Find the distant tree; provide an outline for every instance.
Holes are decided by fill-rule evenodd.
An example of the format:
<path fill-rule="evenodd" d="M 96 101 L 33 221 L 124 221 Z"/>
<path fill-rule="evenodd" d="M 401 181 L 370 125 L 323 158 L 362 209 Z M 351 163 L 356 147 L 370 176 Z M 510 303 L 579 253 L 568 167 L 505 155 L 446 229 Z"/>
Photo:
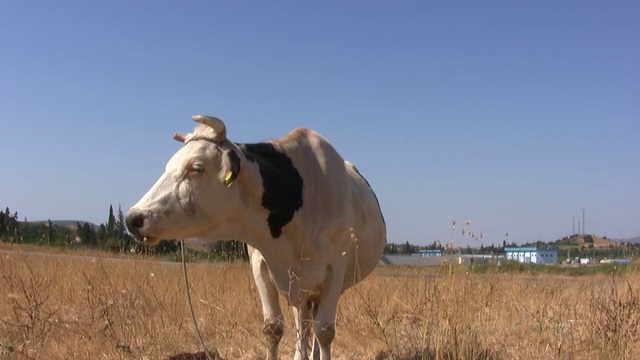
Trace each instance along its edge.
<path fill-rule="evenodd" d="M 95 232 L 93 228 L 89 223 L 85 222 L 83 226 L 83 231 L 87 236 L 88 242 L 93 245 L 95 246 L 97 241 L 97 237 Z"/>
<path fill-rule="evenodd" d="M 7 233 L 7 224 L 8 220 L 7 217 L 6 212 L 0 212 L 0 239 L 1 237 L 4 242 L 5 238 L 5 234 Z"/>
<path fill-rule="evenodd" d="M 82 226 L 79 221 L 76 221 L 77 235 L 81 242 L 83 240 L 81 234 L 82 236 Z"/>
<path fill-rule="evenodd" d="M 116 235 L 120 245 L 121 251 L 128 251 L 130 247 L 132 241 L 132 237 L 128 232 L 126 226 L 125 217 L 120 205 L 118 205 L 118 212 L 116 221 L 115 226 Z"/>
<path fill-rule="evenodd" d="M 78 237 L 81 239 L 82 243 L 92 246 L 95 246 L 97 243 L 97 236 L 95 232 L 91 226 L 86 222 L 82 225 L 77 221 L 78 233 Z"/>
<path fill-rule="evenodd" d="M 397 254 L 397 246 L 393 243 L 388 243 L 385 247 L 384 253 L 387 254 L 392 255 Z"/>
<path fill-rule="evenodd" d="M 128 233 L 126 225 L 125 217 L 120 205 L 119 204 L 118 211 L 118 218 L 117 222 L 120 236 L 121 241 L 122 239 L 123 247 L 128 250 L 131 240 L 132 242 L 132 236 Z"/>
<path fill-rule="evenodd" d="M 4 212 L 0 212 L 0 237 L 4 236 L 4 235 L 6 232 L 6 216 Z"/>
<path fill-rule="evenodd" d="M 115 237 L 118 239 L 124 239 L 126 235 L 126 228 L 123 211 L 122 212 L 121 205 L 118 205 L 118 209 L 117 218 L 115 221 L 114 229 L 115 233 Z"/>
<path fill-rule="evenodd" d="M 21 235 L 19 240 L 24 243 L 38 243 L 40 240 L 40 234 L 41 230 L 44 231 L 44 224 L 35 224 L 27 222 L 21 222 L 20 225 L 20 231 Z"/>
<path fill-rule="evenodd" d="M 96 236 L 98 244 L 101 248 L 111 251 L 117 252 L 124 251 L 129 251 L 133 239 L 127 231 L 125 217 L 120 204 L 118 207 L 117 216 L 114 216 L 113 206 L 110 204 L 109 209 L 108 218 L 106 224 L 101 224 L 98 229 Z M 170 246 L 165 246 L 166 250 L 172 247 Z M 147 253 L 156 253 L 154 250 Z"/>
<path fill-rule="evenodd" d="M 100 224 L 98 229 L 97 236 L 97 241 L 100 243 L 104 243 L 107 239 L 107 234 L 106 227 L 104 224 Z"/>
<path fill-rule="evenodd" d="M 113 206 L 111 205 L 110 204 L 109 209 L 108 219 L 106 227 L 107 233 L 107 237 L 110 238 L 114 237 L 115 231 L 115 217 L 113 211 Z"/>
<path fill-rule="evenodd" d="M 53 237 L 54 239 L 54 231 L 53 224 L 49 218 L 46 225 L 46 231 L 45 236 L 47 245 L 51 245 L 51 241 Z"/>
<path fill-rule="evenodd" d="M 411 254 L 412 252 L 412 247 L 409 243 L 408 241 L 404 244 L 403 245 L 401 251 L 402 254 Z"/>
<path fill-rule="evenodd" d="M 0 213 L 0 240 L 12 243 L 19 240 L 20 236 L 20 225 L 18 219 L 18 213 L 16 212 L 12 215 L 9 207 L 6 207 L 5 211 Z"/>

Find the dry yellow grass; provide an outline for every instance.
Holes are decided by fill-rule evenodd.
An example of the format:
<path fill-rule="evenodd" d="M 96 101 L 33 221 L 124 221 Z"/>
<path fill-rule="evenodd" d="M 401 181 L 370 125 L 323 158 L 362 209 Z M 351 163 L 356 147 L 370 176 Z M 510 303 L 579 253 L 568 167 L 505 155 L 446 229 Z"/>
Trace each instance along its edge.
<path fill-rule="evenodd" d="M 600 275 L 579 277 L 537 276 L 495 274 L 477 275 L 466 273 L 464 268 L 445 269 L 380 267 L 367 279 L 342 297 L 337 316 L 337 336 L 332 349 L 336 359 L 624 359 L 640 353 L 638 322 L 640 318 L 640 273 L 614 278 Z M 0 358 L 21 359 L 165 359 L 175 354 L 199 351 L 186 304 L 180 265 L 127 257 L 114 259 L 65 253 L 54 256 L 28 254 L 0 248 Z M 261 308 L 248 264 L 190 264 L 189 271 L 194 308 L 205 341 L 225 359 L 254 359 L 264 357 Z M 281 358 L 292 358 L 294 343 L 293 322 L 287 310 L 287 326 L 281 347 Z"/>

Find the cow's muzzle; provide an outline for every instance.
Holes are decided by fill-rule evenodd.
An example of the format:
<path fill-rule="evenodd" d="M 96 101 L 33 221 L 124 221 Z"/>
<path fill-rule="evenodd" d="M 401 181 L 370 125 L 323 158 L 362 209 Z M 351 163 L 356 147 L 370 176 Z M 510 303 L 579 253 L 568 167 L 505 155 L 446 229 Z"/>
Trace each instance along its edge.
<path fill-rule="evenodd" d="M 126 220 L 126 225 L 129 231 L 137 240 L 150 245 L 157 243 L 157 239 L 146 235 L 144 230 L 146 224 L 148 220 L 148 215 L 144 212 L 139 211 L 135 210 L 131 210 L 127 213 Z"/>

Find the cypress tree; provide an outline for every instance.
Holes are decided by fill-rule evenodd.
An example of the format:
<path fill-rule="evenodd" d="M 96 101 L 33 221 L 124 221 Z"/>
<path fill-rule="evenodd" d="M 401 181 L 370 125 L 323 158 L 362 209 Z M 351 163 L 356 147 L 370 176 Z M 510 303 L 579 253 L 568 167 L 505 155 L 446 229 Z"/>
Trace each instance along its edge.
<path fill-rule="evenodd" d="M 115 218 L 113 213 L 113 209 L 112 205 L 110 205 L 109 210 L 107 226 L 107 238 L 109 239 L 114 237 L 115 233 Z"/>

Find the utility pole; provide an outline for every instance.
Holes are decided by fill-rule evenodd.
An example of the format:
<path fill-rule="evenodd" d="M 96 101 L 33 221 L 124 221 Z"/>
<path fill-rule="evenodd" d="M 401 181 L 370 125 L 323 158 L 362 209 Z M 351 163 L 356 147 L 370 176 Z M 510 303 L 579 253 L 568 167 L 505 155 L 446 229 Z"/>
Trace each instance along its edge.
<path fill-rule="evenodd" d="M 582 227 L 582 231 L 583 235 L 586 234 L 586 227 L 585 216 L 586 208 L 583 207 L 583 214 Z"/>
<path fill-rule="evenodd" d="M 572 235 L 575 235 L 576 234 L 575 227 L 575 215 L 573 218 L 573 228 Z"/>

